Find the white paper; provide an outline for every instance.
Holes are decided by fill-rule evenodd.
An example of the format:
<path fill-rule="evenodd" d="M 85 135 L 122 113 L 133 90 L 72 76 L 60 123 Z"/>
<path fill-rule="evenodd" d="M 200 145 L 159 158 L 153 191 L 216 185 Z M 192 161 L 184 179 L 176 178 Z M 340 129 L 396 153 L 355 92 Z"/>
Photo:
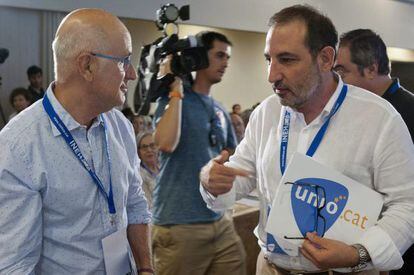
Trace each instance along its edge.
<path fill-rule="evenodd" d="M 300 216 L 306 207 L 317 204 L 315 192 L 307 192 L 301 186 L 295 186 L 295 191 L 292 195 L 293 186 L 285 182 L 309 182 L 325 186 L 326 197 L 325 206 L 321 213 L 326 219 L 327 226 L 324 237 L 342 241 L 348 244 L 357 242 L 365 230 L 375 224 L 382 209 L 383 199 L 381 195 L 373 190 L 330 168 L 324 166 L 311 158 L 296 152 L 290 162 L 276 192 L 267 224 L 266 231 L 273 235 L 282 249 L 290 256 L 297 256 L 298 250 L 293 248 L 302 245 L 303 240 L 286 239 L 285 237 L 301 237 L 306 225 L 315 223 L 312 215 Z M 317 201 L 321 206 L 322 202 L 320 196 Z"/>
<path fill-rule="evenodd" d="M 122 275 L 131 272 L 129 260 L 128 248 L 129 244 L 128 244 L 126 232 L 126 228 L 123 228 L 112 234 L 102 239 L 103 252 L 106 272 L 107 275 Z"/>

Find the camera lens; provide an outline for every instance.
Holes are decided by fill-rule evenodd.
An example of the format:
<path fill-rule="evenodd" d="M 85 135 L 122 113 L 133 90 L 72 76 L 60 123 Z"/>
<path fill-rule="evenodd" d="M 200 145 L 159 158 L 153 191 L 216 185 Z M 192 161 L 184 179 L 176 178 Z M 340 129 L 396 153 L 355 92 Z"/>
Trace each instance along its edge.
<path fill-rule="evenodd" d="M 176 7 L 173 5 L 167 5 L 164 12 L 165 16 L 168 20 L 169 22 L 173 22 L 178 19 L 179 12 L 178 11 L 177 7 Z"/>

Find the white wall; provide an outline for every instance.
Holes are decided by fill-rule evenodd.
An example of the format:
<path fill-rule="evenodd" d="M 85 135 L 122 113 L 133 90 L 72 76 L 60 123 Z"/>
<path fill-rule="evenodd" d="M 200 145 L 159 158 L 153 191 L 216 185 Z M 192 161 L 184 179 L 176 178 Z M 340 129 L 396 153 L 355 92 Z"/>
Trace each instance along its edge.
<path fill-rule="evenodd" d="M 252 0 L 215 0 L 205 1 L 195 0 L 190 2 L 191 6 L 191 23 L 228 27 L 220 30 L 234 43 L 233 56 L 223 81 L 213 87 L 213 95 L 229 109 L 233 103 L 240 103 L 244 109 L 249 107 L 272 93 L 270 86 L 266 80 L 266 65 L 263 58 L 264 34 L 268 17 L 281 7 L 296 3 L 300 1 Z M 42 21 L 41 11 L 6 7 L 1 5 L 5 5 L 53 10 L 66 11 L 80 7 L 101 7 L 123 16 L 153 19 L 154 13 L 161 3 L 173 2 L 180 6 L 189 2 L 181 1 L 137 0 L 112 1 L 108 0 L 86 0 L 81 2 L 65 0 L 57 1 L 53 0 L 47 1 L 0 0 L 0 46 L 11 49 L 11 54 L 6 63 L 0 66 L 0 74 L 3 78 L 3 90 L 0 95 L 1 102 L 7 114 L 12 113 L 8 103 L 8 96 L 11 89 L 20 86 L 27 86 L 26 71 L 27 67 L 33 64 L 40 64 L 41 48 L 40 33 Z M 414 5 L 388 0 L 315 0 L 306 2 L 313 4 L 328 14 L 336 25 L 339 33 L 358 27 L 367 27 L 378 31 L 389 45 L 410 48 L 414 49 L 414 15 Z M 137 66 L 140 46 L 151 42 L 160 35 L 152 22 L 143 20 L 125 19 L 124 21 L 132 34 L 134 51 L 133 56 L 133 64 Z M 207 28 L 181 24 L 180 35 L 194 34 Z M 132 92 L 135 88 L 135 83 L 131 83 L 129 87 L 130 93 L 127 101 L 132 105 Z M 263 32 L 240 32 L 229 29 L 244 29 L 261 31 Z"/>
<path fill-rule="evenodd" d="M 0 0 L 0 5 L 49 10 L 68 11 L 81 7 L 100 7 L 112 12 L 119 16 L 124 17 L 153 20 L 155 16 L 155 11 L 163 4 L 171 2 L 179 6 L 190 3 L 191 9 L 191 19 L 188 24 L 218 27 L 232 29 L 265 32 L 268 18 L 275 12 L 286 6 L 299 3 L 307 3 L 317 7 L 328 15 L 333 21 L 339 32 L 344 32 L 358 27 L 371 28 L 378 31 L 388 45 L 403 48 L 414 49 L 414 5 L 406 2 L 391 0 L 305 0 L 301 1 L 293 0 L 177 0 L 95 0 L 74 1 L 70 0 Z"/>
<path fill-rule="evenodd" d="M 53 73 L 42 65 L 41 55 L 42 45 L 41 38 L 43 34 L 42 21 L 43 11 L 6 7 L 0 7 L 0 47 L 10 48 L 10 55 L 6 62 L 0 66 L 0 74 L 3 78 L 3 90 L 0 95 L 0 100 L 7 117 L 13 111 L 8 101 L 10 91 L 16 87 L 28 85 L 26 70 L 30 65 L 35 64 L 44 68 L 44 75 Z M 272 92 L 269 85 L 266 81 L 266 67 L 263 56 L 264 39 L 265 35 L 261 33 L 209 28 L 224 33 L 233 42 L 232 57 L 222 82 L 214 86 L 212 92 L 215 98 L 221 102 L 228 110 L 235 103 L 241 104 L 243 108 L 248 108 L 267 97 Z M 122 19 L 132 34 L 133 46 L 133 65 L 137 67 L 141 46 L 152 42 L 162 34 L 155 27 L 154 22 L 134 19 Z M 185 25 L 180 25 L 180 33 L 181 37 L 199 32 L 208 28 L 199 26 Z M 128 104 L 132 106 L 136 82 L 130 82 L 129 87 Z M 45 78 L 44 88 L 48 84 Z M 44 45 L 50 48 L 52 45 Z"/>
<path fill-rule="evenodd" d="M 243 109 L 250 107 L 273 93 L 270 85 L 266 80 L 266 72 L 267 68 L 263 53 L 265 38 L 265 34 L 263 33 L 231 30 L 188 25 L 179 25 L 179 31 L 180 37 L 192 35 L 204 30 L 212 30 L 220 32 L 227 36 L 233 45 L 232 50 L 232 56 L 225 74 L 222 81 L 212 87 L 212 95 L 219 101 L 229 110 L 234 103 L 240 103 Z M 157 30 L 153 22 L 133 19 L 123 20 L 130 32 L 131 32 L 134 52 L 133 57 L 133 64 L 138 64 L 139 49 L 144 45 L 152 42 L 162 34 Z M 129 83 L 129 92 L 128 100 L 132 106 L 132 92 L 135 88 L 136 82 Z"/>

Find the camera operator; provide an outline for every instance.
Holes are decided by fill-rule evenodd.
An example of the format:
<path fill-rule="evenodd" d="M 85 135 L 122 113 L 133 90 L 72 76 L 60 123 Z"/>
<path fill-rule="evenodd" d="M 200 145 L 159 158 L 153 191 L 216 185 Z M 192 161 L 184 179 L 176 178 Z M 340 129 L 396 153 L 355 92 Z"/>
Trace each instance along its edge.
<path fill-rule="evenodd" d="M 154 224 L 152 233 L 153 237 L 154 261 L 156 274 L 245 274 L 245 267 L 244 262 L 245 254 L 243 246 L 239 237 L 236 233 L 231 219 L 222 213 L 218 214 L 208 209 L 199 192 L 199 173 L 202 166 L 212 157 L 219 155 L 222 150 L 233 151 L 237 144 L 228 113 L 210 96 L 210 90 L 213 85 L 221 81 L 227 67 L 230 56 L 231 43 L 224 35 L 214 32 L 203 32 L 196 34 L 208 51 L 209 67 L 196 72 L 196 76 L 192 87 L 183 84 L 180 78 L 176 77 L 174 82 L 170 85 L 170 93 L 159 99 L 155 117 L 156 124 L 155 141 L 159 146 L 161 153 L 160 159 L 161 168 L 154 192 L 153 220 Z M 172 56 L 168 56 L 161 64 L 159 76 L 171 73 L 170 64 Z"/>

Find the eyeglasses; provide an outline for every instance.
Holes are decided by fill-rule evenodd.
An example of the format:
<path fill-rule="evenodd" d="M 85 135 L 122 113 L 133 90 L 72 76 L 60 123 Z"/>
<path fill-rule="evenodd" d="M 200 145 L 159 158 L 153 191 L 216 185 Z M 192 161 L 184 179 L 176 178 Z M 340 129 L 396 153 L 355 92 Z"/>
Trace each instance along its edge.
<path fill-rule="evenodd" d="M 94 56 L 111 60 L 115 60 L 116 61 L 120 63 L 118 64 L 122 64 L 123 71 L 126 72 L 128 69 L 131 63 L 131 54 L 130 54 L 127 56 L 123 57 L 119 57 L 96 53 L 91 52 L 90 54 Z"/>
<path fill-rule="evenodd" d="M 325 217 L 321 215 L 321 212 L 324 208 L 326 204 L 326 196 L 325 189 L 321 186 L 313 184 L 301 182 L 295 182 L 297 183 L 289 182 L 284 183 L 289 184 L 295 186 L 300 186 L 304 188 L 307 192 L 315 194 L 316 203 L 312 204 L 308 203 L 309 207 L 311 207 L 313 211 L 314 219 L 313 228 L 312 232 L 316 232 L 320 237 L 324 236 L 326 229 L 326 222 Z M 285 239 L 305 239 L 305 236 L 299 237 L 292 237 L 284 236 Z M 292 192 L 294 192 L 293 189 L 295 187 L 292 187 Z M 306 235 L 306 232 L 301 234 Z"/>
<path fill-rule="evenodd" d="M 155 143 L 151 143 L 149 144 L 140 145 L 139 148 L 140 149 L 145 150 L 149 149 L 149 148 L 153 150 L 157 149 L 157 147 Z"/>

